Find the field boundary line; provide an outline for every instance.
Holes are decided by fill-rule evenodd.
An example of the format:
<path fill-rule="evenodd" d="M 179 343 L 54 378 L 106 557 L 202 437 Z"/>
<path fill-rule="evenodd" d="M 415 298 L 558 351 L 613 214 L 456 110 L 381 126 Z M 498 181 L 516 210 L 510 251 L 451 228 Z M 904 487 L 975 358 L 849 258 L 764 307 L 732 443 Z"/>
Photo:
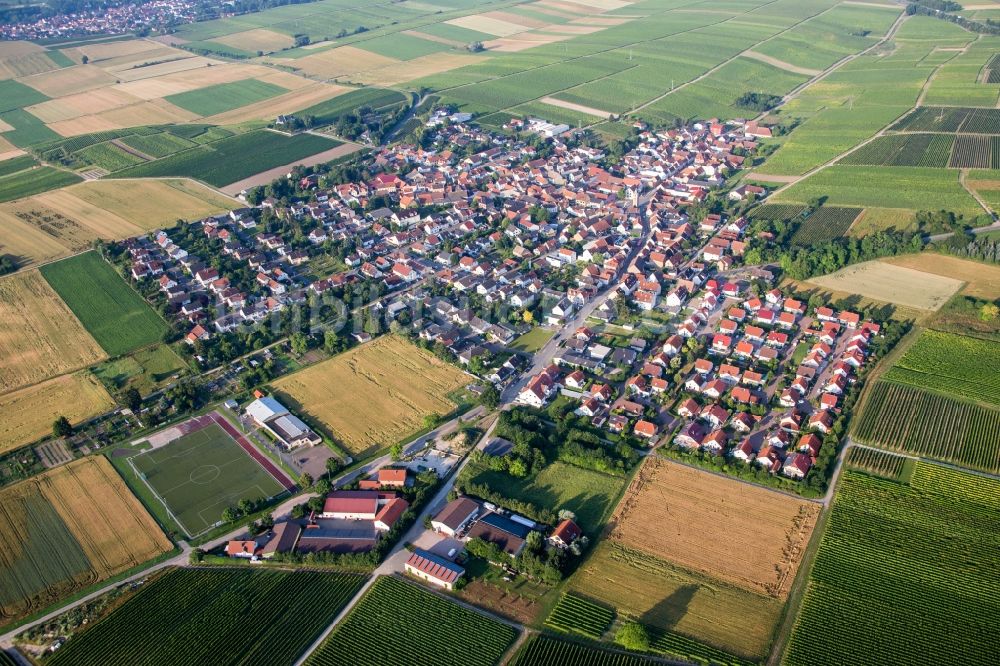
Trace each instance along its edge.
<path fill-rule="evenodd" d="M 700 75 L 643 104 L 625 112 L 631 115 L 648 107 L 664 99 L 670 95 L 713 74 L 718 70 L 734 61 L 740 57 L 745 57 L 742 51 L 727 59 Z M 838 5 L 833 5 L 827 9 L 805 18 L 770 36 L 753 44 L 751 48 L 761 45 L 784 34 L 810 20 L 833 10 Z M 721 25 L 737 18 L 732 16 L 731 18 L 711 25 Z M 756 7 L 751 11 L 756 11 L 778 0 L 774 0 L 769 3 Z M 808 80 L 798 87 L 810 85 L 814 81 Z M 844 60 L 836 62 L 830 68 L 839 66 Z M 742 16 L 753 13 L 749 11 L 736 16 Z M 791 94 L 798 89 L 793 89 Z M 823 72 L 819 76 L 824 76 Z"/>
<path fill-rule="evenodd" d="M 183 524 L 170 509 L 165 500 L 149 483 L 143 474 L 138 471 L 132 459 L 135 456 L 130 456 L 126 461 L 136 476 L 147 488 L 156 499 L 162 504 L 165 511 L 185 533 L 190 540 L 199 535 L 192 535 L 187 526 Z"/>

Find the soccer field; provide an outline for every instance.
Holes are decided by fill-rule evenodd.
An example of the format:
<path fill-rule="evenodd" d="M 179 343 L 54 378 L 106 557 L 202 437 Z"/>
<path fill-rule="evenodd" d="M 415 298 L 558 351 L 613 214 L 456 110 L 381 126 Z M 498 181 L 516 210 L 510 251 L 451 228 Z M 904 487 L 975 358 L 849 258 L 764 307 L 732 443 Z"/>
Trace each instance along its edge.
<path fill-rule="evenodd" d="M 190 537 L 204 532 L 221 519 L 223 511 L 230 506 L 235 507 L 241 499 L 257 500 L 276 496 L 286 489 L 241 448 L 237 442 L 216 423 L 212 423 L 203 428 L 183 436 L 163 446 L 134 457 L 132 463 L 139 474 L 164 503 Z"/>

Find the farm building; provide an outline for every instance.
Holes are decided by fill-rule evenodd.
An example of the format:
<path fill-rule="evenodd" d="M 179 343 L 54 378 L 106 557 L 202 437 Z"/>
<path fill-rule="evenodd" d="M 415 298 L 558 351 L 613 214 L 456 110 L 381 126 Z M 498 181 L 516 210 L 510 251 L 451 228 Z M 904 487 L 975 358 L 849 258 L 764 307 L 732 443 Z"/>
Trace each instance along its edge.
<path fill-rule="evenodd" d="M 558 525 L 549 537 L 549 542 L 553 545 L 559 548 L 567 548 L 582 535 L 582 530 L 577 526 L 575 522 L 569 519 L 565 519 Z"/>
<path fill-rule="evenodd" d="M 461 497 L 448 503 L 440 513 L 432 519 L 432 525 L 433 529 L 449 536 L 453 537 L 475 519 L 479 511 L 479 504 L 469 498 Z"/>
<path fill-rule="evenodd" d="M 250 540 L 232 540 L 227 543 L 225 550 L 227 556 L 235 558 L 243 558 L 248 559 L 253 558 L 257 555 L 258 545 L 256 541 Z"/>
<path fill-rule="evenodd" d="M 322 442 L 321 438 L 297 417 L 289 412 L 280 402 L 273 398 L 265 396 L 257 399 L 246 408 L 245 413 L 257 426 L 266 430 L 286 447 L 290 449 L 306 445 L 310 446 Z"/>
<path fill-rule="evenodd" d="M 516 522 L 498 513 L 487 513 L 475 523 L 468 533 L 469 539 L 478 538 L 496 545 L 513 557 L 517 557 L 524 548 L 526 538 L 531 529 L 525 525 Z"/>
<path fill-rule="evenodd" d="M 302 532 L 295 551 L 301 553 L 362 553 L 367 552 L 374 548 L 378 541 L 378 533 L 372 521 L 345 521 L 341 520 L 309 524 Z"/>
<path fill-rule="evenodd" d="M 302 532 L 302 528 L 297 522 L 287 521 L 276 524 L 273 529 L 271 539 L 260 549 L 260 557 L 267 559 L 271 558 L 277 553 L 289 553 L 294 551 Z"/>
<path fill-rule="evenodd" d="M 423 549 L 415 549 L 404 566 L 405 572 L 444 588 L 451 591 L 455 583 L 464 575 L 465 571 L 462 567 Z"/>

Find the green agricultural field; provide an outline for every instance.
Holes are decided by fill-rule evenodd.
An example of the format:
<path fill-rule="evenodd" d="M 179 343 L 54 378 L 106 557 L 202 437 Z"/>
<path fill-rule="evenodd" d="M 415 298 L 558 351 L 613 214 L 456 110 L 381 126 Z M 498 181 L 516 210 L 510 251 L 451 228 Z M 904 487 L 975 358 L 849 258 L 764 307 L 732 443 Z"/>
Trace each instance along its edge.
<path fill-rule="evenodd" d="M 902 457 L 888 452 L 870 448 L 854 446 L 850 449 L 846 462 L 847 468 L 856 471 L 895 481 L 909 481 L 903 478 L 908 472 L 912 472 L 913 466 L 912 459 Z"/>
<path fill-rule="evenodd" d="M 928 201 L 933 201 L 935 207 L 974 217 L 983 211 L 958 181 L 958 171 L 928 168 L 841 166 L 837 165 L 825 169 L 794 185 L 777 197 L 780 202 L 806 203 L 818 197 L 827 197 L 827 203 L 831 205 L 909 209 L 916 210 L 926 209 Z"/>
<path fill-rule="evenodd" d="M 0 177 L 0 202 L 10 201 L 80 182 L 82 178 L 70 172 L 46 166 L 19 171 L 12 174 Z"/>
<path fill-rule="evenodd" d="M 264 500 L 277 496 L 286 489 L 257 462 L 228 434 L 216 422 L 174 440 L 165 446 L 132 457 L 132 464 L 143 480 L 164 503 L 180 526 L 192 537 L 203 533 L 222 519 L 223 511 L 229 507 L 236 507 L 241 500 Z"/>
<path fill-rule="evenodd" d="M 355 111 L 360 107 L 367 106 L 377 110 L 406 102 L 406 98 L 403 94 L 396 91 L 373 88 L 362 88 L 333 98 L 302 110 L 296 111 L 295 115 L 302 117 L 313 116 L 317 126 L 333 124 L 341 117 Z"/>
<path fill-rule="evenodd" d="M 163 387 L 173 377 L 184 372 L 187 366 L 184 362 L 169 346 L 161 344 L 145 349 L 141 349 L 129 355 L 110 360 L 97 366 L 93 372 L 112 393 L 134 388 L 144 396 Z"/>
<path fill-rule="evenodd" d="M 42 143 L 59 139 L 60 135 L 50 129 L 39 119 L 27 111 L 19 108 L 5 112 L 0 112 L 0 120 L 12 126 L 13 130 L 3 132 L 0 136 L 19 148 L 25 148 Z"/>
<path fill-rule="evenodd" d="M 801 215 L 806 210 L 806 206 L 795 204 L 780 204 L 768 202 L 753 209 L 748 213 L 748 217 L 752 220 L 768 220 L 781 221 L 790 220 Z"/>
<path fill-rule="evenodd" d="M 0 80 L 0 112 L 5 112 L 40 103 L 46 101 L 51 98 L 32 88 L 12 79 Z"/>
<path fill-rule="evenodd" d="M 744 58 L 737 58 L 705 78 L 668 95 L 641 112 L 637 115 L 652 122 L 663 122 L 673 117 L 705 119 L 714 117 L 723 118 L 743 117 L 754 114 L 754 110 L 739 106 L 738 99 L 746 93 L 761 93 L 767 95 L 782 96 L 809 79 L 805 76 L 785 71 L 764 63 Z"/>
<path fill-rule="evenodd" d="M 355 44 L 359 48 L 385 56 L 402 60 L 410 60 L 422 56 L 447 50 L 451 48 L 448 45 L 405 34 L 399 33 L 362 41 Z"/>
<path fill-rule="evenodd" d="M 373 664 L 384 663 L 387 654 L 395 666 L 494 666 L 518 636 L 518 630 L 396 578 L 381 576 L 345 619 L 335 627 L 329 638 L 305 662 L 310 666 L 352 666 L 363 663 Z"/>
<path fill-rule="evenodd" d="M 92 145 L 77 152 L 73 156 L 111 172 L 113 172 L 147 162 L 142 158 L 132 154 L 111 142 Z"/>
<path fill-rule="evenodd" d="M 39 491 L 31 486 L 15 486 L 26 490 L 16 495 L 10 490 L 10 509 L 16 513 L 15 520 L 8 518 L 0 507 L 0 524 L 6 537 L 18 538 L 19 557 L 4 562 L 3 574 L 0 578 L 0 620 L 7 621 L 23 613 L 8 610 L 37 608 L 54 601 L 50 588 L 62 585 L 73 587 L 67 582 L 83 577 L 91 568 L 91 563 L 78 541 L 50 501 Z M 30 527 L 22 535 L 11 531 L 9 526 L 18 523 Z M 41 597 L 42 603 L 30 602 Z"/>
<path fill-rule="evenodd" d="M 899 166 L 947 167 L 955 138 L 947 135 L 929 134 L 893 134 L 879 137 L 838 161 L 842 165 Z"/>
<path fill-rule="evenodd" d="M 95 252 L 88 252 L 41 267 L 42 275 L 69 307 L 102 348 L 112 357 L 158 342 L 169 329 L 165 321 L 116 273 L 115 269 Z"/>
<path fill-rule="evenodd" d="M 1000 482 L 928 464 L 917 463 L 908 485 L 849 471 L 844 473 L 809 581 L 802 607 L 783 662 L 789 666 L 820 666 L 845 664 L 952 665 L 982 663 L 983 655 L 995 652 L 995 628 L 1000 620 Z"/>
<path fill-rule="evenodd" d="M 626 479 L 576 467 L 556 460 L 532 478 L 518 479 L 505 473 L 493 471 L 474 463 L 468 465 L 463 474 L 470 484 L 487 486 L 501 495 L 555 510 L 568 509 L 574 512 L 581 527 L 589 534 L 597 534 L 610 514 L 625 484 Z"/>
<path fill-rule="evenodd" d="M 848 230 L 864 209 L 858 208 L 827 206 L 823 206 L 808 216 L 798 227 L 789 241 L 794 245 L 805 246 L 820 243 L 847 235 Z"/>
<path fill-rule="evenodd" d="M 944 394 L 1000 405 L 1000 343 L 970 337 L 926 329 L 885 375 L 885 379 L 898 383 L 903 383 L 940 392 Z"/>
<path fill-rule="evenodd" d="M 995 436 L 1000 429 L 1000 410 L 974 404 L 912 386 L 886 381 L 879 381 L 870 388 L 861 407 L 860 416 L 852 423 L 852 435 L 861 442 L 882 448 L 914 454 L 992 473 L 1000 472 L 1000 440 Z"/>
<path fill-rule="evenodd" d="M 0 178 L 37 166 L 38 162 L 30 155 L 22 155 L 22 156 L 0 161 Z"/>
<path fill-rule="evenodd" d="M 560 598 L 559 602 L 545 621 L 545 625 L 550 628 L 567 633 L 578 633 L 598 641 L 611 625 L 615 616 L 614 610 L 574 594 L 566 593 Z"/>
<path fill-rule="evenodd" d="M 134 135 L 121 139 L 122 143 L 150 157 L 158 158 L 166 156 L 194 146 L 194 142 L 167 132 L 148 135 Z"/>
<path fill-rule="evenodd" d="M 179 152 L 164 158 L 115 173 L 114 177 L 129 178 L 175 176 L 196 178 L 219 188 L 269 169 L 294 162 L 341 145 L 338 141 L 311 134 L 301 134 L 290 137 L 265 130 L 258 130 L 218 140 L 210 144 Z"/>
<path fill-rule="evenodd" d="M 216 85 L 167 96 L 165 100 L 179 107 L 201 116 L 209 116 L 235 109 L 283 94 L 289 90 L 271 83 L 250 79 Z"/>
<path fill-rule="evenodd" d="M 899 47 L 889 55 L 881 53 L 861 56 L 841 67 L 820 81 L 806 88 L 793 100 L 781 107 L 781 118 L 794 118 L 802 121 L 782 142 L 776 152 L 758 169 L 761 173 L 787 175 L 802 174 L 842 154 L 889 125 L 908 112 L 914 105 L 933 67 L 920 66 L 920 61 L 934 49 L 933 44 L 918 44 L 912 48 Z"/>
<path fill-rule="evenodd" d="M 76 635 L 45 661 L 53 666 L 123 666 L 176 663 L 180 654 L 183 662 L 232 666 L 244 664 L 293 664 L 364 584 L 363 576 L 312 571 L 251 570 L 247 568 L 203 569 L 174 568 L 146 583 L 103 619 Z"/>
<path fill-rule="evenodd" d="M 609 651 L 579 643 L 565 641 L 545 635 L 531 634 L 511 662 L 511 666 L 574 666 L 586 664 L 588 666 L 655 666 L 664 663 L 655 659 Z"/>

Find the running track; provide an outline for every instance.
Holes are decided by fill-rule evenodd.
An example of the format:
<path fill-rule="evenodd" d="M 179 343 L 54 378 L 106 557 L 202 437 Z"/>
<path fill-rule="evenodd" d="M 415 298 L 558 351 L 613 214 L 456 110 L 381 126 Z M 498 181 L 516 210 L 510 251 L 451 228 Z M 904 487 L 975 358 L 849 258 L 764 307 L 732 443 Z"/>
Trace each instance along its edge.
<path fill-rule="evenodd" d="M 245 436 L 226 419 L 217 413 L 213 412 L 207 417 L 221 427 L 228 434 L 256 461 L 276 480 L 289 492 L 294 492 L 296 488 L 295 484 L 270 460 L 248 441 Z"/>

